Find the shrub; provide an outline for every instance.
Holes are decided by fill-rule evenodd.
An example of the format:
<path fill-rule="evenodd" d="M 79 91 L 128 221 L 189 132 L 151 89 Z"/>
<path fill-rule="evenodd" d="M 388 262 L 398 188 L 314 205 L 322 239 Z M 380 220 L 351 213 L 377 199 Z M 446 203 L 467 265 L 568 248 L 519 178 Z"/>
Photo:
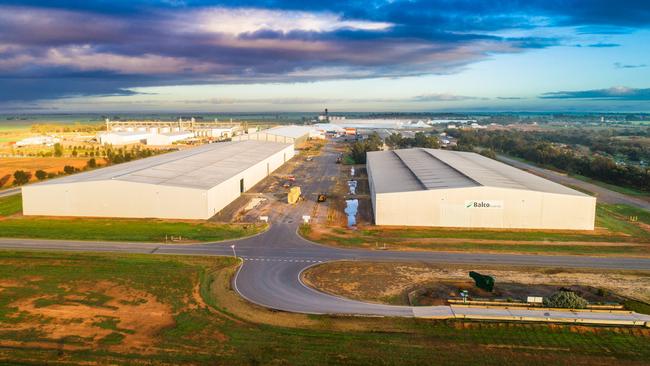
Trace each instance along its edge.
<path fill-rule="evenodd" d="M 14 175 L 14 185 L 22 185 L 28 183 L 31 177 L 31 173 L 21 170 L 19 170 L 14 172 L 13 177 Z"/>
<path fill-rule="evenodd" d="M 95 168 L 97 165 L 96 160 L 93 158 L 92 158 L 87 161 L 87 166 L 90 168 Z"/>
<path fill-rule="evenodd" d="M 38 180 L 42 180 L 46 179 L 48 174 L 44 171 L 39 169 L 35 173 L 35 175 Z"/>
<path fill-rule="evenodd" d="M 75 172 L 75 168 L 72 166 L 67 165 L 65 166 L 64 167 L 64 172 L 67 174 L 73 174 Z"/>
<path fill-rule="evenodd" d="M 471 271 L 470 273 L 469 271 L 469 276 L 473 279 L 474 279 L 476 286 L 486 291 L 491 292 L 493 291 L 493 289 L 495 282 L 494 278 L 490 276 L 484 275 L 481 274 L 477 272 Z"/>
<path fill-rule="evenodd" d="M 582 309 L 587 307 L 588 301 L 578 295 L 574 292 L 570 291 L 562 291 L 562 290 L 549 297 L 544 299 L 544 305 L 548 307 L 557 308 Z"/>

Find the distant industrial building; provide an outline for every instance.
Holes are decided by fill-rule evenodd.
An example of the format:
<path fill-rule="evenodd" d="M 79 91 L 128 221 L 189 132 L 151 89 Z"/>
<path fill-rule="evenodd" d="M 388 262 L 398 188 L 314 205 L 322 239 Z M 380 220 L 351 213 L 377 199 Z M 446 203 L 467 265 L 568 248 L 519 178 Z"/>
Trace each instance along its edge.
<path fill-rule="evenodd" d="M 480 155 L 474 153 L 432 149 L 415 148 L 409 149 L 367 153 L 367 167 L 375 224 L 380 225 L 428 226 L 449 227 L 594 230 L 596 198 Z"/>
<path fill-rule="evenodd" d="M 242 132 L 242 124 L 229 122 L 231 123 L 197 121 L 193 118 L 188 120 L 183 120 L 182 118 L 177 121 L 113 121 L 106 118 L 106 131 L 98 134 L 97 139 L 101 144 L 122 145 L 140 143 L 151 145 L 170 145 L 175 142 L 181 141 L 194 138 L 214 140 L 223 140 L 228 139 Z"/>
<path fill-rule="evenodd" d="M 210 218 L 294 156 L 294 145 L 263 141 L 238 141 L 207 144 L 194 148 L 134 161 L 22 187 L 23 211 L 25 215 L 151 218 L 202 219 Z"/>
<path fill-rule="evenodd" d="M 187 131 L 176 131 L 178 132 L 157 133 L 152 135 L 145 140 L 147 145 L 161 146 L 170 145 L 176 142 L 190 139 L 194 137 L 194 133 Z"/>
<path fill-rule="evenodd" d="M 253 140 L 266 141 L 272 141 L 285 143 L 300 144 L 312 138 L 325 138 L 324 133 L 311 126 L 285 125 L 287 126 L 278 126 L 257 132 L 237 136 L 233 138 L 233 141 Z"/>
<path fill-rule="evenodd" d="M 33 136 L 35 137 L 30 137 L 17 141 L 15 144 L 16 147 L 35 146 L 35 145 L 48 146 L 52 146 L 55 144 L 60 142 L 60 138 L 49 136 Z"/>
<path fill-rule="evenodd" d="M 146 131 L 119 131 L 117 132 L 100 133 L 98 136 L 99 143 L 105 145 L 123 145 L 141 143 L 146 144 L 148 139 L 154 134 Z"/>

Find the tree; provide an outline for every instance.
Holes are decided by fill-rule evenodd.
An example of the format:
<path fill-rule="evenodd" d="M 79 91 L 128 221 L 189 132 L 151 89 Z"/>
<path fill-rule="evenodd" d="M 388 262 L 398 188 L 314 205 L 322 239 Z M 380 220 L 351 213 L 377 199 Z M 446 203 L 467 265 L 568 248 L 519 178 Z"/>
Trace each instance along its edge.
<path fill-rule="evenodd" d="M 67 165 L 65 166 L 64 167 L 64 172 L 67 174 L 73 174 L 75 172 L 75 168 L 72 166 Z"/>
<path fill-rule="evenodd" d="M 40 169 L 36 171 L 35 170 L 35 175 L 38 180 L 42 180 L 46 179 L 48 174 L 44 170 L 40 170 Z"/>
<path fill-rule="evenodd" d="M 403 136 L 399 133 L 392 133 L 392 134 L 387 137 L 386 136 L 385 143 L 388 147 L 392 149 L 399 148 L 403 146 L 404 140 Z"/>
<path fill-rule="evenodd" d="M 54 146 L 54 156 L 57 157 L 61 157 L 63 154 L 63 148 L 61 144 L 59 143 L 55 143 Z"/>
<path fill-rule="evenodd" d="M 14 175 L 14 185 L 22 185 L 28 183 L 31 177 L 31 173 L 21 170 L 19 170 L 14 172 L 13 177 Z"/>
<path fill-rule="evenodd" d="M 587 307 L 588 301 L 578 295 L 574 291 L 561 290 L 554 294 L 549 297 L 544 299 L 544 305 L 548 307 L 555 308 L 582 309 Z"/>
<path fill-rule="evenodd" d="M 425 133 L 421 132 L 417 132 L 414 136 L 413 142 L 411 143 L 412 147 L 433 148 L 437 148 L 439 147 L 439 143 L 437 138 L 433 136 L 427 136 Z"/>
<path fill-rule="evenodd" d="M 95 168 L 97 165 L 96 160 L 93 158 L 92 158 L 87 161 L 87 166 L 90 168 Z"/>
<path fill-rule="evenodd" d="M 376 151 L 380 150 L 383 146 L 384 142 L 383 141 L 380 137 L 377 132 L 373 132 L 368 138 L 366 141 L 367 149 L 367 151 Z"/>
<path fill-rule="evenodd" d="M 76 147 L 75 147 L 72 152 L 72 156 L 75 157 L 79 156 L 78 155 L 78 151 L 77 153 Z"/>

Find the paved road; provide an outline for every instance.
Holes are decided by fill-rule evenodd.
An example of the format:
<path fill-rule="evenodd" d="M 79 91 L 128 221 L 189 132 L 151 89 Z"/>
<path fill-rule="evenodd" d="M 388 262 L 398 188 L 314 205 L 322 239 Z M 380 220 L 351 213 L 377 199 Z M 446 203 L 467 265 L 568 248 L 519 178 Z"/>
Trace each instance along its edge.
<path fill-rule="evenodd" d="M 133 253 L 150 253 L 172 255 L 209 255 L 214 256 L 233 255 L 230 245 L 235 244 L 237 252 L 243 263 L 233 282 L 239 294 L 250 301 L 266 307 L 292 312 L 420 317 L 501 317 L 515 320 L 523 318 L 538 320 L 551 319 L 561 321 L 575 321 L 582 318 L 593 322 L 622 321 L 637 324 L 650 321 L 650 316 L 626 313 L 577 313 L 569 311 L 553 312 L 530 310 L 471 308 L 452 306 L 415 307 L 372 304 L 332 296 L 307 287 L 300 280 L 301 272 L 316 264 L 336 260 L 361 260 L 404 261 L 488 265 L 507 265 L 541 267 L 650 270 L 650 258 L 519 255 L 476 253 L 416 252 L 377 251 L 335 248 L 312 243 L 296 234 L 300 217 L 313 209 L 314 200 L 306 200 L 291 210 L 274 210 L 271 219 L 273 223 L 269 231 L 253 237 L 226 242 L 195 245 L 171 245 L 152 243 L 89 242 L 29 239 L 0 239 L 0 248 L 12 249 L 88 251 Z M 314 193 L 328 191 L 339 168 L 334 163 L 336 154 L 328 150 L 320 157 L 316 158 L 321 174 L 319 179 L 304 181 L 302 188 L 306 197 L 313 197 Z"/>
<path fill-rule="evenodd" d="M 613 191 L 606 188 L 571 177 L 567 175 L 526 163 L 500 155 L 498 159 L 517 168 L 530 171 L 548 179 L 564 185 L 571 185 L 579 187 L 589 191 L 595 193 L 598 201 L 611 204 L 625 204 L 647 210 L 650 210 L 650 202 L 645 200 Z"/>
<path fill-rule="evenodd" d="M 21 188 L 19 187 L 15 187 L 17 188 L 13 188 L 2 190 L 0 192 L 0 198 L 18 194 L 21 193 Z"/>

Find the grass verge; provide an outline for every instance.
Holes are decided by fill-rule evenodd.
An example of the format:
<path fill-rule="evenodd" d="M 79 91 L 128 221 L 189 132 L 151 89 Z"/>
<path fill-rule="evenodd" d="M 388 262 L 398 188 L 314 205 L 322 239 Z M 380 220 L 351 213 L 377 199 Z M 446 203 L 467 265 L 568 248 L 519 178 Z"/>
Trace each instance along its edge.
<path fill-rule="evenodd" d="M 0 216 L 8 216 L 22 212 L 22 197 L 19 193 L 15 195 L 12 195 L 0 198 Z"/>
<path fill-rule="evenodd" d="M 185 241 L 218 241 L 238 238 L 256 234 L 266 229 L 268 225 L 262 224 L 228 224 L 206 223 L 178 222 L 150 219 L 119 219 L 63 218 L 18 217 L 0 220 L 0 237 L 76 240 L 129 241 L 144 242 L 164 242 L 166 238 L 173 236 Z"/>
<path fill-rule="evenodd" d="M 307 239 L 326 244 L 347 247 L 358 247 L 372 249 L 385 247 L 394 250 L 480 251 L 492 252 L 591 255 L 620 255 L 645 256 L 650 255 L 650 233 L 648 229 L 650 222 L 650 212 L 625 205 L 597 204 L 596 221 L 597 231 L 561 231 L 468 229 L 411 227 L 383 227 L 373 226 L 361 227 L 357 230 L 349 230 L 341 227 L 301 226 L 299 233 Z"/>
<path fill-rule="evenodd" d="M 650 196 L 650 193 L 633 188 L 620 186 L 608 183 L 577 174 L 570 174 L 571 177 L 578 179 L 582 181 L 596 185 L 619 193 L 627 195 L 636 196 L 646 197 Z"/>
<path fill-rule="evenodd" d="M 68 254 L 3 251 L 0 255 L 0 281 L 3 295 L 0 299 L 0 363 L 125 364 L 217 364 L 240 365 L 276 364 L 306 365 L 349 364 L 415 365 L 424 364 L 540 365 L 559 364 L 604 365 L 642 365 L 650 356 L 650 331 L 638 328 L 599 328 L 580 326 L 551 326 L 538 324 L 484 323 L 388 318 L 355 318 L 298 315 L 268 311 L 243 302 L 233 303 L 233 292 L 228 289 L 230 276 L 236 267 L 233 259 L 215 258 L 98 254 Z M 102 292 L 106 301 L 91 305 L 76 302 L 90 290 Z M 38 308 L 31 305 L 36 298 L 58 299 L 56 304 Z M 261 320 L 273 318 L 273 324 L 249 320 L 239 315 Z"/>

